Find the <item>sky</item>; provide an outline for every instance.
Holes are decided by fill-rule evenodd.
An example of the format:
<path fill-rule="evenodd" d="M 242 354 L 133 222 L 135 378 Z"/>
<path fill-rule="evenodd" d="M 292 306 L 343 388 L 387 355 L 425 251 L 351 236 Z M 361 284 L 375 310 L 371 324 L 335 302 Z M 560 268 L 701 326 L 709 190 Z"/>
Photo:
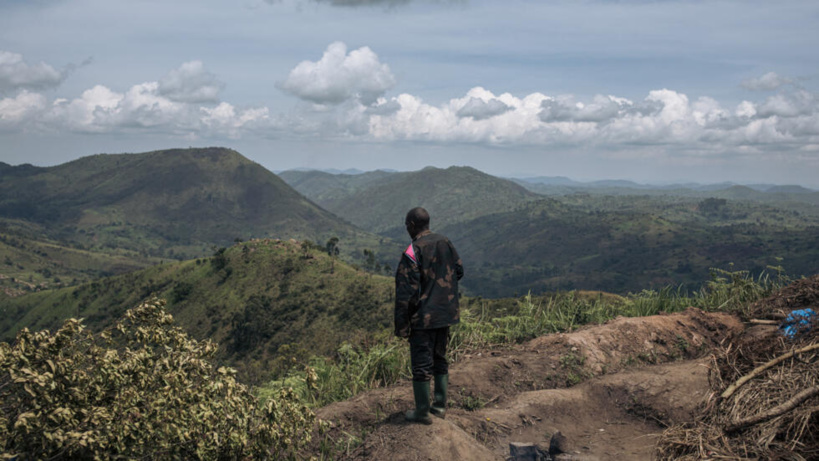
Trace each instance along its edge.
<path fill-rule="evenodd" d="M 510 177 L 565 176 L 576 180 L 627 179 L 643 183 L 714 182 L 797 184 L 819 189 L 819 1 L 683 0 L 504 0 L 0 0 L 0 163 L 50 166 L 97 153 L 140 152 L 177 147 L 226 146 L 274 171 L 296 168 L 417 170 L 427 166 L 468 165 L 494 175 Z"/>

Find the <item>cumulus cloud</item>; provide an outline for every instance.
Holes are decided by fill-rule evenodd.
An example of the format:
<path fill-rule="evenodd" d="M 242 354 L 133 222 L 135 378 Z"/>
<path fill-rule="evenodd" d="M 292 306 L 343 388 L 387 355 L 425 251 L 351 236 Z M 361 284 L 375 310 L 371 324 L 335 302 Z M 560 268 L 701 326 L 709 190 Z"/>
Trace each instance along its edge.
<path fill-rule="evenodd" d="M 236 137 L 249 130 L 264 129 L 269 119 L 267 108 L 239 108 L 224 102 L 213 107 L 221 84 L 205 70 L 201 62 L 195 61 L 184 64 L 159 81 L 146 82 L 134 85 L 124 92 L 117 92 L 103 85 L 94 86 L 73 99 L 60 98 L 49 103 L 45 96 L 22 89 L 17 96 L 0 99 L 0 128 L 12 127 L 17 129 L 93 133 L 130 132 L 159 132 L 189 136 L 199 136 L 218 135 Z"/>
<path fill-rule="evenodd" d="M 776 116 L 785 117 L 795 117 L 801 115 L 806 115 L 816 111 L 817 105 L 817 95 L 802 89 L 787 93 L 782 93 L 769 97 L 765 102 L 757 108 L 757 114 L 762 117 Z"/>
<path fill-rule="evenodd" d="M 265 107 L 240 110 L 228 103 L 224 102 L 213 108 L 202 107 L 200 110 L 203 116 L 201 119 L 204 124 L 214 132 L 223 134 L 234 139 L 240 137 L 243 131 L 251 127 L 259 127 L 269 119 L 269 109 Z"/>
<path fill-rule="evenodd" d="M 590 104 L 576 101 L 573 96 L 565 96 L 544 100 L 541 105 L 543 109 L 539 115 L 540 119 L 545 122 L 560 121 L 593 122 L 604 122 L 616 117 L 625 111 L 633 108 L 634 104 L 628 100 L 611 96 L 597 95 Z"/>
<path fill-rule="evenodd" d="M 541 123 L 538 118 L 541 103 L 547 96 L 537 93 L 521 98 L 517 98 L 507 93 L 496 95 L 480 86 L 472 89 L 462 98 L 457 98 L 439 106 L 429 105 L 420 98 L 407 94 L 402 94 L 392 99 L 400 105 L 400 110 L 387 116 L 374 115 L 370 119 L 370 136 L 379 139 L 401 139 L 412 140 L 470 142 L 504 142 L 517 140 L 525 142 Z M 467 107 L 474 104 L 475 99 L 486 102 L 496 100 L 510 108 L 489 118 L 479 119 L 458 115 Z"/>
<path fill-rule="evenodd" d="M 51 66 L 43 62 L 32 64 L 27 63 L 20 54 L 0 50 L 0 94 L 21 89 L 40 90 L 56 87 L 64 80 L 65 73 L 56 70 Z"/>
<path fill-rule="evenodd" d="M 744 148 L 758 144 L 782 142 L 795 143 L 816 143 L 819 130 L 819 100 L 816 95 L 802 90 L 772 97 L 761 103 L 744 101 L 731 111 L 712 98 L 703 96 L 692 101 L 687 95 L 668 89 L 653 90 L 641 101 L 635 102 L 613 96 L 597 96 L 588 101 L 580 101 L 572 96 L 551 96 L 535 93 L 519 98 L 506 94 L 497 96 L 482 88 L 473 88 L 467 95 L 437 106 L 428 104 L 413 95 L 403 94 L 391 99 L 402 107 L 392 114 L 371 115 L 369 137 L 386 140 L 418 140 L 444 142 L 484 142 L 498 144 L 566 144 L 604 146 L 608 149 L 633 145 L 675 145 L 690 149 L 706 151 Z M 461 116 L 478 105 L 475 100 L 486 102 L 497 99 L 509 109 L 492 117 L 479 119 Z"/>
<path fill-rule="evenodd" d="M 171 71 L 159 81 L 159 93 L 171 100 L 188 103 L 210 103 L 219 101 L 219 95 L 225 84 L 217 80 L 216 76 L 206 70 L 203 63 L 197 60 L 184 63 L 178 68 Z"/>
<path fill-rule="evenodd" d="M 280 88 L 314 104 L 302 104 L 289 113 L 272 114 L 267 107 L 242 108 L 217 100 L 223 84 L 198 61 L 186 62 L 157 81 L 140 83 L 120 92 L 99 84 L 74 98 L 49 101 L 44 95 L 18 87 L 16 96 L 0 99 L 0 130 L 43 130 L 93 133 L 158 132 L 198 137 L 219 136 L 238 138 L 249 136 L 319 137 L 380 142 L 417 141 L 440 143 L 481 143 L 501 145 L 581 146 L 593 149 L 627 152 L 636 146 L 660 150 L 677 148 L 691 152 L 764 152 L 774 145 L 794 148 L 819 145 L 819 95 L 790 84 L 775 94 L 726 108 L 714 98 L 690 96 L 668 88 L 649 90 L 643 98 L 633 100 L 605 94 L 583 99 L 570 95 L 548 95 L 537 92 L 519 97 L 508 93 L 498 94 L 481 87 L 472 88 L 463 95 L 433 105 L 414 94 L 384 95 L 396 82 L 391 72 L 368 47 L 350 51 L 342 42 L 331 43 L 320 60 L 302 62 L 292 70 Z"/>
<path fill-rule="evenodd" d="M 760 77 L 746 80 L 742 82 L 742 86 L 747 89 L 755 91 L 768 91 L 775 90 L 787 84 L 793 83 L 792 79 L 780 76 L 774 72 L 768 72 Z"/>
<path fill-rule="evenodd" d="M 511 107 L 497 99 L 492 99 L 485 101 L 482 99 L 472 97 L 456 114 L 460 117 L 470 117 L 476 120 L 484 120 L 501 114 L 512 109 Z"/>
<path fill-rule="evenodd" d="M 47 107 L 47 99 L 42 95 L 22 90 L 17 96 L 0 99 L 0 127 L 5 126 L 13 126 L 21 124 L 30 120 L 44 111 Z"/>
<path fill-rule="evenodd" d="M 336 105 L 355 98 L 365 105 L 372 104 L 397 82 L 387 65 L 380 62 L 378 57 L 369 47 L 363 47 L 347 53 L 347 46 L 341 42 L 335 42 L 328 46 L 321 59 L 317 62 L 303 61 L 292 70 L 286 80 L 278 85 L 283 90 L 307 101 L 327 105 Z"/>
<path fill-rule="evenodd" d="M 401 106 L 399 102 L 395 100 L 388 101 L 383 98 L 379 98 L 374 104 L 366 108 L 366 114 L 386 116 L 391 115 L 395 113 L 401 109 Z"/>

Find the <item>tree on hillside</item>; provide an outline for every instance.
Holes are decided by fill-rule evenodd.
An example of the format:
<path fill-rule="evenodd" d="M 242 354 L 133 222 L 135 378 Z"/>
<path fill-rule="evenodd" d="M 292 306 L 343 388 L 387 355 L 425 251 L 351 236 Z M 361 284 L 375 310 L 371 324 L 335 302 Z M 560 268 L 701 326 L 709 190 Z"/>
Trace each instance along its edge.
<path fill-rule="evenodd" d="M 335 259 L 339 254 L 339 250 L 338 246 L 339 238 L 335 236 L 331 238 L 326 242 L 326 249 L 328 254 L 331 258 L 331 273 L 334 273 L 334 263 Z"/>
<path fill-rule="evenodd" d="M 727 203 L 727 199 L 715 198 L 708 198 L 699 202 L 697 207 L 700 212 L 707 215 L 713 215 L 722 212 Z"/>

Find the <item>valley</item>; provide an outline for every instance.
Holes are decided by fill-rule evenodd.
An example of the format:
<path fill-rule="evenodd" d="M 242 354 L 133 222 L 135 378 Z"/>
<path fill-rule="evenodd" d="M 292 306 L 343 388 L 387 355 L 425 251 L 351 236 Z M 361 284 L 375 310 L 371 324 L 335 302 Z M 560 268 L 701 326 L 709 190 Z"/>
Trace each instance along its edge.
<path fill-rule="evenodd" d="M 700 410 L 701 399 L 686 399 L 684 388 L 695 387 L 700 396 L 708 393 L 707 358 L 724 353 L 724 341 L 741 342 L 751 316 L 764 314 L 780 320 L 783 311 L 752 306 L 791 282 L 818 272 L 819 215 L 813 190 L 756 186 L 646 188 L 624 183 L 586 184 L 501 179 L 468 167 L 428 168 L 413 172 L 328 173 L 316 171 L 286 171 L 276 175 L 229 149 L 209 148 L 92 156 L 50 168 L 0 165 L 0 340 L 16 344 L 31 330 L 57 330 L 68 319 L 80 319 L 89 332 L 102 336 L 143 302 L 160 304 L 192 341 L 213 341 L 213 366 L 228 366 L 259 402 L 297 401 L 303 415 L 317 414 L 329 427 L 319 447 L 299 438 L 297 458 L 309 454 L 335 459 L 384 458 L 406 439 L 397 411 L 408 404 L 406 344 L 392 337 L 393 269 L 408 238 L 402 225 L 405 210 L 420 205 L 431 211 L 433 229 L 450 237 L 464 260 L 462 319 L 450 338 L 454 375 L 453 417 L 432 426 L 452 436 L 427 448 L 482 459 L 501 459 L 510 441 L 545 444 L 558 429 L 571 438 L 575 459 L 605 459 L 611 453 L 649 460 L 657 450 L 654 442 L 635 447 L 620 442 L 646 431 L 665 438 L 662 427 L 689 422 Z M 581 400 L 603 404 L 613 426 L 609 434 L 593 437 L 594 410 L 581 406 Z M 578 421 L 550 418 L 550 413 L 575 408 Z M 396 459 L 435 456 L 422 450 Z M 591 347 L 611 332 L 608 347 Z M 615 406 L 605 406 L 605 395 L 616 394 Z"/>

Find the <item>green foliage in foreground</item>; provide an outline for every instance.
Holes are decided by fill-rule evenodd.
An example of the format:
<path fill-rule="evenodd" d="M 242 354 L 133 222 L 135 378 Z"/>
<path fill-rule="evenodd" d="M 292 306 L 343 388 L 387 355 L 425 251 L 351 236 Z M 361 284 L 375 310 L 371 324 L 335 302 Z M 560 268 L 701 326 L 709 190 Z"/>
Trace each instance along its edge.
<path fill-rule="evenodd" d="M 56 333 L 20 331 L 14 345 L 0 344 L 0 459 L 292 459 L 309 441 L 316 416 L 290 391 L 282 388 L 262 406 L 245 386 L 234 379 L 232 369 L 215 367 L 210 363 L 217 348 L 215 342 L 191 340 L 180 328 L 172 326 L 172 317 L 163 308 L 164 302 L 153 300 L 129 310 L 114 328 L 95 335 L 88 332 L 77 319 L 68 320 Z"/>
<path fill-rule="evenodd" d="M 660 290 L 646 290 L 624 297 L 576 292 L 537 297 L 527 295 L 510 304 L 508 299 L 494 300 L 467 300 L 463 304 L 460 323 L 451 329 L 449 352 L 450 358 L 457 361 L 465 352 L 520 343 L 546 334 L 569 331 L 586 324 L 600 324 L 619 316 L 636 317 L 678 312 L 692 306 L 707 311 L 723 311 L 745 316 L 749 304 L 781 288 L 790 281 L 782 275 L 782 268 L 773 267 L 778 274 L 774 279 L 764 274 L 755 279 L 746 271 L 712 270 L 711 279 L 700 291 L 688 293 L 679 288 L 666 287 Z M 365 345 L 356 346 L 347 342 L 339 348 L 333 358 L 313 357 L 304 370 L 295 370 L 286 378 L 272 381 L 258 389 L 257 395 L 264 400 L 282 389 L 292 388 L 312 406 L 322 406 L 335 401 L 344 400 L 368 389 L 390 385 L 402 378 L 410 378 L 409 349 L 405 341 L 384 335 L 375 340 L 368 338 Z M 317 392 L 313 393 L 305 384 L 305 378 L 314 376 Z"/>

